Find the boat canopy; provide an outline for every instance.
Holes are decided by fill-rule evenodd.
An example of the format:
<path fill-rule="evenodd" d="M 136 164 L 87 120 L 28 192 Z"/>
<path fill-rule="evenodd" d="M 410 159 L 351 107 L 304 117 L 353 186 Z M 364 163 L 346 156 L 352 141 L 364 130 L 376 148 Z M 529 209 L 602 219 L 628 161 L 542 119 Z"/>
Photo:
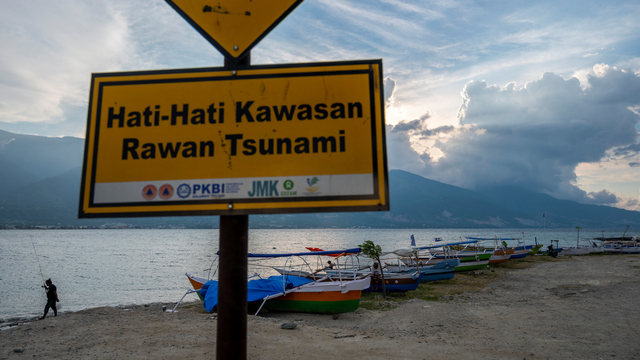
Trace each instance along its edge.
<path fill-rule="evenodd" d="M 448 246 L 460 245 L 473 243 L 477 243 L 477 240 L 472 240 L 470 241 L 460 242 L 452 243 L 448 243 L 436 245 L 420 247 L 416 247 L 415 249 L 420 250 L 436 248 Z"/>
<path fill-rule="evenodd" d="M 410 247 L 404 247 L 406 248 L 402 248 L 391 251 L 383 252 L 379 255 L 384 256 L 391 254 L 393 254 L 404 257 L 412 256 L 414 251 L 414 248 Z"/>
<path fill-rule="evenodd" d="M 280 257 L 301 256 L 307 256 L 311 255 L 318 256 L 327 255 L 356 254 L 362 252 L 361 248 L 354 248 L 350 249 L 342 250 L 322 251 L 318 251 L 297 253 L 272 254 L 261 254 L 249 253 L 248 256 L 250 258 L 276 258 Z M 215 255 L 219 255 L 218 251 Z"/>

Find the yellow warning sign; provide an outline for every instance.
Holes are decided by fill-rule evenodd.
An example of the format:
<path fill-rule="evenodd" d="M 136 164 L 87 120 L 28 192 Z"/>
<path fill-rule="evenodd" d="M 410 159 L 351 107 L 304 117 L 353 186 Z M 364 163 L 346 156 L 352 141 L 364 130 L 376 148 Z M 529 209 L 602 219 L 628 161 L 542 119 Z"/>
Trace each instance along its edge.
<path fill-rule="evenodd" d="M 338 211 L 372 211 L 389 209 L 386 159 L 384 109 L 381 60 L 255 66 L 234 72 L 226 68 L 216 68 L 93 74 L 92 79 L 81 196 L 80 217 L 215 214 L 236 214 Z"/>
<path fill-rule="evenodd" d="M 302 2 L 302 0 L 271 0 L 267 1 L 241 0 L 165 0 L 172 7 L 223 54 L 226 58 L 235 63 L 242 59 L 252 48 Z"/>

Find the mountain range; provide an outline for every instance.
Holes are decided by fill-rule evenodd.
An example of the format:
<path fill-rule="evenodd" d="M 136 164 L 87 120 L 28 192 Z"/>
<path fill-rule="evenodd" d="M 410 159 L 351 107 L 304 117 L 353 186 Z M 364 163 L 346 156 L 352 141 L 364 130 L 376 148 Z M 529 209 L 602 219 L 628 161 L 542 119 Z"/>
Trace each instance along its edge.
<path fill-rule="evenodd" d="M 557 199 L 545 194 L 537 193 L 514 187 L 505 187 L 476 191 L 469 190 L 435 181 L 402 170 L 390 170 L 389 177 L 391 211 L 387 212 L 373 212 L 251 215 L 249 224 L 253 228 L 348 228 L 359 227 L 382 228 L 539 228 L 543 226 L 543 212 L 546 217 L 546 226 L 550 228 L 624 228 L 626 224 L 633 228 L 640 228 L 640 212 Z M 84 139 L 70 137 L 55 138 L 15 134 L 0 130 L 0 227 L 47 226 L 106 226 L 213 228 L 218 226 L 218 216 L 105 219 L 77 219 Z"/>

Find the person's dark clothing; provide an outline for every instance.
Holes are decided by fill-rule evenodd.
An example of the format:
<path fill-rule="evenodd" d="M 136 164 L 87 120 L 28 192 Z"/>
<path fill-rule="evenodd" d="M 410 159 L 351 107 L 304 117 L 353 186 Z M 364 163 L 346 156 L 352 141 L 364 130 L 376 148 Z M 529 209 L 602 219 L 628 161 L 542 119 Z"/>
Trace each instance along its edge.
<path fill-rule="evenodd" d="M 43 319 L 45 318 L 50 308 L 54 311 L 54 316 L 57 316 L 57 311 L 56 302 L 59 301 L 57 295 L 57 288 L 55 285 L 51 284 L 44 288 L 47 290 L 47 303 L 44 310 L 44 314 L 42 318 Z"/>
<path fill-rule="evenodd" d="M 47 297 L 48 301 L 56 301 L 57 299 L 57 287 L 54 285 L 52 284 L 48 286 Z"/>

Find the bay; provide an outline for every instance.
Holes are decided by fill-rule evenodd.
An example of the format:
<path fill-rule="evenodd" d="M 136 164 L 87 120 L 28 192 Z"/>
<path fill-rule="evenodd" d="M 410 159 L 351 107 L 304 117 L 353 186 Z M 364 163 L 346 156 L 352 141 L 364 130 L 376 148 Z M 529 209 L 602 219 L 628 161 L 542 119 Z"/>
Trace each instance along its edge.
<path fill-rule="evenodd" d="M 0 321 L 29 318 L 41 316 L 46 300 L 41 278 L 50 278 L 57 287 L 60 299 L 60 312 L 76 311 L 103 306 L 126 306 L 144 304 L 177 302 L 190 287 L 185 272 L 207 278 L 218 249 L 219 230 L 161 229 L 117 230 L 0 230 Z M 561 239 L 560 246 L 575 246 L 577 229 L 530 230 L 507 229 L 261 229 L 249 229 L 249 251 L 253 253 L 277 253 L 304 252 L 307 246 L 331 250 L 351 248 L 370 240 L 388 250 L 409 246 L 411 234 L 415 235 L 418 247 L 433 244 L 436 236 L 446 242 L 458 241 L 466 236 L 489 237 L 523 237 L 527 244 L 534 244 L 534 238 L 546 245 L 553 239 Z M 274 270 L 251 262 L 248 274 L 272 275 Z M 602 230 L 581 229 L 579 238 L 584 239 L 602 236 Z M 604 232 L 604 236 L 621 236 L 622 230 L 609 230 Z M 285 260 L 273 260 L 267 265 L 283 265 Z M 195 300 L 197 295 L 188 295 L 187 299 Z"/>

